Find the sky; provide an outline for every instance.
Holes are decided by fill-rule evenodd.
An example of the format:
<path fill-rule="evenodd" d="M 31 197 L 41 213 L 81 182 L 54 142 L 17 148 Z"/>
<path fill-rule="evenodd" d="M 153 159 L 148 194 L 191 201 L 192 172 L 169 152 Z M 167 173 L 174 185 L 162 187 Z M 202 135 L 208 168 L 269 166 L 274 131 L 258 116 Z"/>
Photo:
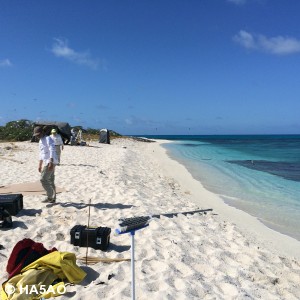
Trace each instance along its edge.
<path fill-rule="evenodd" d="M 27 119 L 33 121 L 58 121 L 69 122 L 71 126 L 96 129 L 107 128 L 125 135 L 194 134 L 300 134 L 300 0 L 102 0 L 9 0 L 0 0 L 0 126 L 14 120 Z"/>

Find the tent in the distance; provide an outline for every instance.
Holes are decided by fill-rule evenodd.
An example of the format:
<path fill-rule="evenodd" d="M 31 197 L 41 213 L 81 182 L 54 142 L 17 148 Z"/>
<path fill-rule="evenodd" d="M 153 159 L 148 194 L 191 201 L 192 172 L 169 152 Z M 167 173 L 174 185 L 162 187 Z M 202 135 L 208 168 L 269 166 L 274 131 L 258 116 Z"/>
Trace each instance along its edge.
<path fill-rule="evenodd" d="M 57 131 L 61 136 L 64 143 L 64 144 L 68 144 L 70 141 L 72 135 L 71 130 L 70 124 L 65 122 L 49 121 L 38 121 L 33 124 L 33 128 L 34 128 L 38 126 L 42 126 L 46 134 L 49 135 L 51 134 L 51 129 L 56 129 Z M 39 141 L 35 138 L 37 137 L 32 136 L 31 142 L 35 142 Z"/>
<path fill-rule="evenodd" d="M 108 129 L 102 129 L 100 130 L 99 139 L 99 143 L 103 143 L 110 144 L 110 134 Z"/>

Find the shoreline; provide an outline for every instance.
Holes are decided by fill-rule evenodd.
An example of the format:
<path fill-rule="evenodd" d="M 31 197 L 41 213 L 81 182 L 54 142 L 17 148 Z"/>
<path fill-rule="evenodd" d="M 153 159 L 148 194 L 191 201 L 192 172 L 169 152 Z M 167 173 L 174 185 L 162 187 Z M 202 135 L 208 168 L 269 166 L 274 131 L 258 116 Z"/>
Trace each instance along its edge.
<path fill-rule="evenodd" d="M 244 211 L 242 206 L 240 207 L 235 204 L 232 202 L 231 202 L 230 198 L 225 198 L 227 197 L 220 196 L 226 204 L 230 206 L 238 209 L 247 213 L 258 220 L 261 223 L 265 226 L 276 232 L 277 232 L 285 236 L 287 236 L 295 240 L 300 243 L 299 235 L 296 237 L 291 234 L 280 228 L 280 226 L 276 224 L 271 224 L 273 223 L 264 220 L 249 213 L 245 210 Z"/>
<path fill-rule="evenodd" d="M 235 223 L 242 228 L 245 233 L 249 234 L 269 248 L 277 251 L 279 254 L 293 256 L 299 259 L 300 257 L 300 241 L 275 229 L 267 225 L 254 216 L 236 207 L 225 202 L 221 195 L 216 194 L 206 189 L 199 180 L 195 179 L 185 166 L 172 158 L 167 154 L 167 150 L 160 145 L 166 143 L 172 143 L 172 141 L 166 140 L 155 140 L 163 150 L 164 153 L 171 162 L 164 161 L 159 154 L 157 157 L 165 167 L 168 173 L 176 178 L 179 182 L 183 182 L 184 186 L 188 187 L 192 190 L 191 201 L 209 206 L 210 204 L 214 210 L 220 212 L 220 218 Z M 207 196 L 207 200 L 199 200 L 196 194 L 198 190 Z"/>

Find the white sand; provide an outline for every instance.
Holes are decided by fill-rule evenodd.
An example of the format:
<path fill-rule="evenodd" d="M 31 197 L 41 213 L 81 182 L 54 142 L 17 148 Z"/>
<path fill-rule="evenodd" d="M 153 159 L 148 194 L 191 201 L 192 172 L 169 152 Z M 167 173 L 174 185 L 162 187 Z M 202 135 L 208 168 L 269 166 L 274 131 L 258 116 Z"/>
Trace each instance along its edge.
<path fill-rule="evenodd" d="M 70 244 L 70 229 L 77 224 L 86 225 L 88 216 L 87 205 L 90 199 L 92 203 L 90 225 L 117 228 L 119 218 L 176 212 L 181 212 L 213 208 L 213 213 L 201 214 L 179 215 L 172 218 L 164 217 L 153 219 L 148 227 L 137 232 L 135 238 L 136 288 L 136 299 L 290 299 L 300 299 L 300 242 L 271 230 L 249 215 L 224 204 L 220 198 L 204 189 L 201 184 L 192 177 L 183 166 L 168 158 L 163 148 L 157 143 L 146 143 L 121 139 L 112 141 L 111 145 L 92 143 L 93 147 L 66 146 L 62 154 L 61 165 L 56 168 L 56 185 L 66 190 L 58 195 L 57 204 L 52 206 L 42 203 L 43 195 L 24 195 L 24 210 L 14 218 L 14 229 L 0 230 L 0 244 L 5 247 L 0 253 L 0 283 L 4 282 L 7 275 L 5 271 L 7 260 L 14 245 L 20 240 L 27 237 L 43 243 L 46 248 L 56 247 L 60 251 L 68 251 L 84 257 L 87 248 L 80 248 Z M 78 264 L 89 274 L 81 284 L 67 287 L 67 293 L 57 299 L 131 299 L 130 282 L 131 277 L 130 262 L 102 263 L 86 266 L 78 260 Z M 0 186 L 28 182 L 34 182 L 39 179 L 38 166 L 38 145 L 34 143 L 14 143 L 14 149 L 3 149 L 10 143 L 0 144 Z M 89 256 L 113 258 L 130 258 L 130 234 L 116 235 L 112 233 L 109 250 L 105 252 L 89 248 Z"/>

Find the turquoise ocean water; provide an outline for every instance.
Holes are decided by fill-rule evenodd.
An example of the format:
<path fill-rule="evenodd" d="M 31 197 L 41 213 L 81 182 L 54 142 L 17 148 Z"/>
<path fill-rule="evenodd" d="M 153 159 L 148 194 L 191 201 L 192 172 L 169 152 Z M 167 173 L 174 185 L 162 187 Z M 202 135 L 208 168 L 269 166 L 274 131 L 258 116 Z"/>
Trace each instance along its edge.
<path fill-rule="evenodd" d="M 300 240 L 300 135 L 262 135 L 254 136 L 146 136 L 147 138 L 164 139 L 172 140 L 174 142 L 162 145 L 167 149 L 168 156 L 185 165 L 194 178 L 198 180 L 209 190 L 220 195 L 226 203 L 245 211 L 261 220 L 266 225 L 280 232 Z"/>

